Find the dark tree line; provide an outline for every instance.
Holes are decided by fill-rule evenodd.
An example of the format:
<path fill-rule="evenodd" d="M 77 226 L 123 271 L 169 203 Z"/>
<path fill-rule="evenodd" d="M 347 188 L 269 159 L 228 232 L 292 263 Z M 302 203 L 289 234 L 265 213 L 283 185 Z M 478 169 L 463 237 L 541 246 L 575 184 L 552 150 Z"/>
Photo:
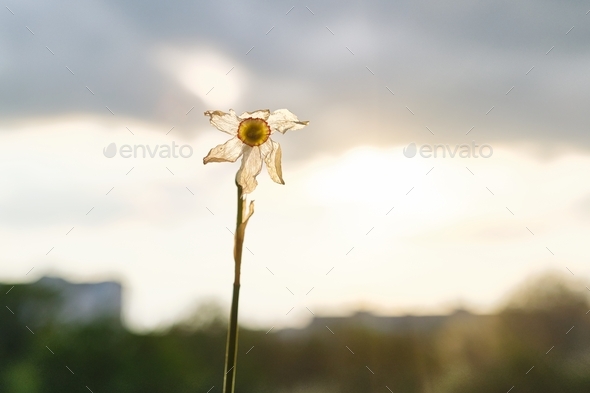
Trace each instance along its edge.
<path fill-rule="evenodd" d="M 590 392 L 590 320 L 588 294 L 560 276 L 548 275 L 514 293 L 498 312 L 490 316 L 458 315 L 435 329 L 420 331 L 378 331 L 355 325 L 330 326 L 334 334 L 326 329 L 309 331 L 304 334 L 288 334 L 241 329 L 236 391 L 240 393 L 319 393 L 388 392 L 386 386 L 396 393 L 491 393 L 506 392 L 512 385 L 517 393 Z M 219 392 L 223 378 L 223 362 L 226 336 L 226 314 L 211 305 L 199 308 L 193 317 L 165 331 L 149 334 L 137 334 L 127 331 L 118 321 L 106 319 L 89 324 L 63 324 L 51 317 L 59 302 L 59 294 L 26 285 L 17 285 L 3 299 L 6 307 L 0 313 L 0 393 L 41 393 L 88 392 L 87 386 L 95 393 L 194 393 Z M 12 286 L 0 286 L 0 293 L 4 293 Z"/>

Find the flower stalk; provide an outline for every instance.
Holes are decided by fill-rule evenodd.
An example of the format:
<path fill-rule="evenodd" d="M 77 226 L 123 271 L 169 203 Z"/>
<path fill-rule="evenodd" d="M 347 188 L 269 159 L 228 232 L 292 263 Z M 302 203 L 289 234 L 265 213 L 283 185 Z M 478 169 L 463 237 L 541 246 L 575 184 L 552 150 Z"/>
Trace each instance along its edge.
<path fill-rule="evenodd" d="M 226 347 L 225 370 L 224 378 L 223 393 L 234 393 L 237 360 L 238 338 L 238 310 L 240 283 L 241 264 L 246 225 L 254 212 L 254 201 L 251 201 L 248 209 L 246 206 L 246 201 L 243 189 L 236 180 L 238 202 L 237 211 L 236 231 L 234 237 L 234 256 L 235 266 L 233 290 L 227 341 Z M 244 218 L 244 210 L 247 210 Z"/>
<path fill-rule="evenodd" d="M 248 221 L 254 212 L 254 200 L 247 207 L 246 200 L 246 195 L 251 194 L 258 184 L 256 178 L 260 174 L 264 162 L 271 180 L 279 184 L 285 184 L 282 175 L 281 161 L 282 153 L 280 145 L 269 137 L 274 133 L 285 133 L 290 130 L 298 130 L 308 125 L 309 121 L 301 121 L 287 109 L 279 109 L 271 113 L 268 109 L 257 110 L 253 112 L 245 112 L 238 116 L 231 108 L 228 113 L 220 111 L 207 111 L 203 114 L 209 117 L 210 123 L 219 130 L 232 136 L 228 141 L 212 148 L 203 160 L 204 165 L 211 162 L 235 162 L 238 158 L 242 157 L 241 165 L 236 175 L 235 181 L 238 193 L 237 219 L 234 237 L 234 248 L 235 274 L 226 349 L 223 389 L 223 393 L 233 393 L 235 388 L 235 380 L 237 360 L 238 336 L 238 311 L 241 265 L 245 232 Z"/>

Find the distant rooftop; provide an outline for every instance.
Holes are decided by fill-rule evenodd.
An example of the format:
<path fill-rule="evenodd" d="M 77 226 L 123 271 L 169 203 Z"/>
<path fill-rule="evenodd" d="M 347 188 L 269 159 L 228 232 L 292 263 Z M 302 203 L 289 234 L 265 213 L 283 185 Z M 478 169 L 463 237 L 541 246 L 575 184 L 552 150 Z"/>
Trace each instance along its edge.
<path fill-rule="evenodd" d="M 58 322 L 69 323 L 89 323 L 101 319 L 107 319 L 120 322 L 121 318 L 122 304 L 122 288 L 120 284 L 116 282 L 82 283 L 78 284 L 69 282 L 61 278 L 51 277 L 43 277 L 33 284 L 33 286 L 45 288 L 55 291 L 59 294 L 59 305 L 56 317 Z"/>
<path fill-rule="evenodd" d="M 391 316 L 380 316 L 364 311 L 360 311 L 350 316 L 315 316 L 308 326 L 302 329 L 286 329 L 281 332 L 285 336 L 295 336 L 308 333 L 319 330 L 349 328 L 361 328 L 386 333 L 427 332 L 440 328 L 446 323 L 452 320 L 480 320 L 487 319 L 489 315 L 482 315 L 474 314 L 464 309 L 457 309 L 453 313 L 445 315 L 413 315 Z"/>

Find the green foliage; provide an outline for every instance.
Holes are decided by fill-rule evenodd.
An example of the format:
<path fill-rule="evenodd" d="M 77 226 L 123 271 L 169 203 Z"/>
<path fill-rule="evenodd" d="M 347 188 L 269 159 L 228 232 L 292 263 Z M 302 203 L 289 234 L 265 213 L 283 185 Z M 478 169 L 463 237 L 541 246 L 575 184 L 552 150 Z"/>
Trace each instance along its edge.
<path fill-rule="evenodd" d="M 498 313 L 486 316 L 458 313 L 449 316 L 441 326 L 419 331 L 407 330 L 381 331 L 351 324 L 331 325 L 329 329 L 310 329 L 300 332 L 265 332 L 241 328 L 237 373 L 237 391 L 241 393 L 322 393 L 387 392 L 386 385 L 394 392 L 431 393 L 506 392 L 513 384 L 519 393 L 574 392 L 590 391 L 590 318 L 587 294 L 559 276 L 544 276 L 524 286 L 509 299 Z M 21 284 L 4 297 L 5 303 L 15 314 L 5 311 L 0 320 L 0 393 L 53 393 L 93 391 L 114 393 L 207 392 L 220 392 L 223 377 L 227 316 L 219 306 L 210 302 L 199 307 L 193 316 L 164 332 L 145 334 L 130 333 L 112 320 L 96 321 L 91 324 L 63 325 L 51 317 L 60 296 Z M 0 287 L 4 294 L 9 287 Z"/>

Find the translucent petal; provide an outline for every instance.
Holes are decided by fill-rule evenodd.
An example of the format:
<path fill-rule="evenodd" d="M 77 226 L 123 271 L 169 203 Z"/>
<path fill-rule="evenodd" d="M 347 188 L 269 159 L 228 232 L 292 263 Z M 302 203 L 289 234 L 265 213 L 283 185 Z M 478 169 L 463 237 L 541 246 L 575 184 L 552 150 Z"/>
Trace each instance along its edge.
<path fill-rule="evenodd" d="M 203 159 L 203 163 L 206 164 L 210 162 L 234 162 L 242 155 L 243 149 L 246 145 L 240 140 L 236 136 L 223 144 L 217 146 L 210 150 L 207 156 Z"/>
<path fill-rule="evenodd" d="M 261 173 L 262 165 L 262 161 L 260 149 L 259 147 L 251 147 L 246 145 L 243 151 L 242 164 L 236 175 L 236 181 L 242 188 L 243 194 L 249 194 L 254 191 L 257 185 L 256 176 Z"/>
<path fill-rule="evenodd" d="M 269 138 L 265 143 L 260 146 L 261 153 L 266 165 L 269 174 L 272 180 L 280 184 L 285 184 L 282 177 L 281 158 L 282 154 L 280 145 L 276 142 Z"/>
<path fill-rule="evenodd" d="M 264 109 L 266 110 L 259 110 L 252 112 L 245 112 L 240 115 L 239 118 L 243 120 L 243 119 L 250 118 L 260 118 L 266 120 L 267 120 L 270 114 L 270 110 Z"/>
<path fill-rule="evenodd" d="M 284 134 L 287 130 L 295 130 L 300 129 L 308 125 L 309 121 L 299 121 L 296 115 L 295 115 L 286 109 L 280 109 L 273 112 L 268 118 L 267 122 L 273 132 L 278 131 Z"/>
<path fill-rule="evenodd" d="M 227 133 L 231 135 L 236 135 L 241 120 L 237 117 L 233 109 L 229 109 L 229 114 L 221 111 L 207 111 L 203 114 L 210 117 L 210 123 L 214 126 L 219 130 L 223 132 Z"/>

